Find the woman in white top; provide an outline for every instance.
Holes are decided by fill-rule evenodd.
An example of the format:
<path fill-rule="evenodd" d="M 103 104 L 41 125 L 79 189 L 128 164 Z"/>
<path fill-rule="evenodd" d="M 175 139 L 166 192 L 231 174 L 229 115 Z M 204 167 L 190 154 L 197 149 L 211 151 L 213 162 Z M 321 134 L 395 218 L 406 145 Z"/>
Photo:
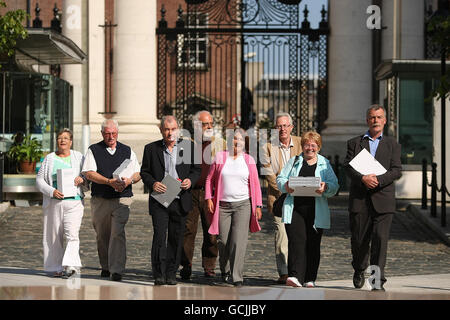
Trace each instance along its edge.
<path fill-rule="evenodd" d="M 261 229 L 257 221 L 261 219 L 262 195 L 255 160 L 245 152 L 245 131 L 237 128 L 234 133 L 233 146 L 230 150 L 217 153 L 209 171 L 205 184 L 205 197 L 209 214 L 211 214 L 211 225 L 208 232 L 212 234 L 218 234 L 219 262 L 223 280 L 228 283 L 229 277 L 235 286 L 243 286 L 243 268 L 248 238 L 248 230 L 255 233 Z"/>
<path fill-rule="evenodd" d="M 44 216 L 43 227 L 44 270 L 48 272 L 53 272 L 53 276 L 60 277 L 68 277 L 80 273 L 81 263 L 79 252 L 79 231 L 84 211 L 83 192 L 88 190 L 88 181 L 81 176 L 80 173 L 84 160 L 84 156 L 78 151 L 71 150 L 73 136 L 70 129 L 65 128 L 58 133 L 57 138 L 57 151 L 51 153 L 46 156 L 38 173 L 36 179 L 37 188 L 43 193 L 43 212 Z M 57 189 L 57 169 L 72 169 L 74 180 L 73 184 L 77 187 L 76 195 L 66 196 Z M 66 248 L 64 248 L 64 236 L 67 241 Z"/>

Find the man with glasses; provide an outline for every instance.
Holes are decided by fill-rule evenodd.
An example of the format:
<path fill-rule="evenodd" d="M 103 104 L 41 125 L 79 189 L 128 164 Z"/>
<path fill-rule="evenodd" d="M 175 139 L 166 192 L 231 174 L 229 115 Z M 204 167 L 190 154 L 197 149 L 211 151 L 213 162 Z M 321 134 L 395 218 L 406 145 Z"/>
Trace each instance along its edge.
<path fill-rule="evenodd" d="M 205 194 L 204 190 L 206 178 L 213 158 L 217 152 L 224 150 L 227 146 L 223 139 L 214 137 L 214 124 L 212 115 L 207 110 L 201 110 L 194 115 L 192 121 L 194 129 L 194 137 L 196 148 L 196 153 L 201 153 L 201 174 L 200 178 L 194 186 L 192 191 L 193 209 L 187 214 L 186 225 L 181 262 L 182 269 L 180 271 L 180 275 L 183 280 L 189 280 L 192 273 L 192 263 L 199 218 L 200 217 L 203 233 L 203 240 L 201 252 L 202 254 L 202 265 L 205 277 L 215 277 L 215 267 L 218 254 L 218 249 L 216 236 L 208 233 L 210 224 L 205 207 Z"/>
<path fill-rule="evenodd" d="M 82 170 L 86 178 L 92 182 L 91 191 L 91 210 L 93 225 L 97 235 L 97 245 L 99 258 L 102 270 L 101 277 L 110 277 L 114 281 L 121 281 L 126 262 L 126 247 L 125 226 L 128 220 L 132 198 L 132 185 L 140 180 L 140 167 L 135 154 L 130 147 L 117 141 L 118 133 L 118 122 L 109 118 L 103 122 L 101 132 L 104 140 L 90 146 L 86 154 Z M 113 179 L 113 172 L 127 159 L 131 159 L 134 174 L 129 178 L 122 177 L 122 180 Z"/>
<path fill-rule="evenodd" d="M 261 172 L 265 177 L 268 183 L 268 211 L 273 214 L 273 202 L 282 195 L 278 188 L 276 182 L 276 178 L 280 173 L 282 169 L 290 158 L 296 156 L 302 152 L 300 137 L 290 135 L 293 129 L 292 118 L 289 113 L 281 112 L 275 116 L 275 127 L 278 131 L 278 140 L 272 139 L 275 143 L 270 142 L 265 145 L 263 151 L 262 164 L 262 168 Z M 288 257 L 288 241 L 284 225 L 281 220 L 281 218 L 274 215 L 275 231 L 275 252 L 277 268 L 279 275 L 278 283 L 285 284 L 288 277 L 287 259 Z"/>

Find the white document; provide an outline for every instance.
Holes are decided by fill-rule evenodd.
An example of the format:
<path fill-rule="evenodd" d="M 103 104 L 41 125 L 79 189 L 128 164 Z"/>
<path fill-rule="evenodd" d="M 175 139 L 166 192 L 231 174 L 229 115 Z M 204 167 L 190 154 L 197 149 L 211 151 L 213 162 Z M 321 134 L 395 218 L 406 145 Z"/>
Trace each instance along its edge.
<path fill-rule="evenodd" d="M 64 194 L 64 198 L 73 197 L 77 196 L 77 188 L 75 185 L 75 181 L 74 183 L 75 177 L 74 172 L 72 168 L 67 168 L 63 169 L 57 169 L 57 190 Z"/>
<path fill-rule="evenodd" d="M 125 159 L 122 163 L 113 173 L 113 179 L 120 180 L 122 180 L 122 177 L 129 178 L 134 174 L 134 167 L 132 164 L 132 160 L 130 159 Z"/>
<path fill-rule="evenodd" d="M 165 207 L 168 208 L 168 207 L 179 193 L 181 190 L 181 181 L 178 180 L 167 174 L 161 182 L 163 184 L 167 187 L 167 189 L 165 193 L 160 193 L 153 191 L 151 195 L 152 197 Z"/>
<path fill-rule="evenodd" d="M 364 147 L 357 156 L 352 159 L 349 163 L 354 169 L 363 175 L 374 174 L 378 176 L 383 174 L 387 172 L 387 171 Z"/>
<path fill-rule="evenodd" d="M 319 197 L 322 196 L 314 191 L 320 188 L 321 178 L 319 177 L 289 177 L 289 187 L 295 190 L 291 195 L 294 196 L 310 196 Z"/>

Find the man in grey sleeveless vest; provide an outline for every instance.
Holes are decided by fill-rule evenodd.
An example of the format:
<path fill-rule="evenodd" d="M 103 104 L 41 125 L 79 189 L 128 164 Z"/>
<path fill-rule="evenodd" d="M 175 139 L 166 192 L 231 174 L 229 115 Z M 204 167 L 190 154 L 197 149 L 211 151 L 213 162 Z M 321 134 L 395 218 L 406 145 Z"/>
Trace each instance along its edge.
<path fill-rule="evenodd" d="M 82 170 L 88 180 L 92 181 L 91 192 L 91 212 L 93 225 L 97 235 L 98 254 L 102 270 L 101 277 L 110 277 L 114 281 L 121 281 L 126 262 L 126 247 L 125 226 L 128 220 L 132 198 L 132 185 L 140 180 L 140 167 L 135 154 L 130 147 L 117 141 L 118 133 L 118 122 L 109 118 L 103 122 L 101 132 L 104 140 L 90 146 L 87 152 Z M 113 179 L 113 173 L 126 159 L 130 159 L 134 173 L 129 178 Z"/>

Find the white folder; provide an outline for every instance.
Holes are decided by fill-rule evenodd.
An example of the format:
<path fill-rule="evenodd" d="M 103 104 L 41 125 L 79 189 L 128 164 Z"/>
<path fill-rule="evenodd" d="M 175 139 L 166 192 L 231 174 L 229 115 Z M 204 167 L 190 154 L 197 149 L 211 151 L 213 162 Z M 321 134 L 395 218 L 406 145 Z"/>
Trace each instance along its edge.
<path fill-rule="evenodd" d="M 310 196 L 319 197 L 322 195 L 315 192 L 316 190 L 320 188 L 321 178 L 319 177 L 302 177 L 296 176 L 298 177 L 291 176 L 289 179 L 289 187 L 295 190 L 291 195 L 294 196 Z"/>
<path fill-rule="evenodd" d="M 131 159 L 125 159 L 122 163 L 113 173 L 113 179 L 120 180 L 122 180 L 122 177 L 129 178 L 134 174 L 134 167 Z"/>
<path fill-rule="evenodd" d="M 374 174 L 378 176 L 383 174 L 387 172 L 387 171 L 369 152 L 364 148 L 348 163 L 357 171 L 363 175 Z"/>
<path fill-rule="evenodd" d="M 75 181 L 74 183 L 75 177 L 74 172 L 72 168 L 67 168 L 63 169 L 57 169 L 57 190 L 64 194 L 64 198 L 73 197 L 77 196 L 77 188 L 75 185 Z"/>

